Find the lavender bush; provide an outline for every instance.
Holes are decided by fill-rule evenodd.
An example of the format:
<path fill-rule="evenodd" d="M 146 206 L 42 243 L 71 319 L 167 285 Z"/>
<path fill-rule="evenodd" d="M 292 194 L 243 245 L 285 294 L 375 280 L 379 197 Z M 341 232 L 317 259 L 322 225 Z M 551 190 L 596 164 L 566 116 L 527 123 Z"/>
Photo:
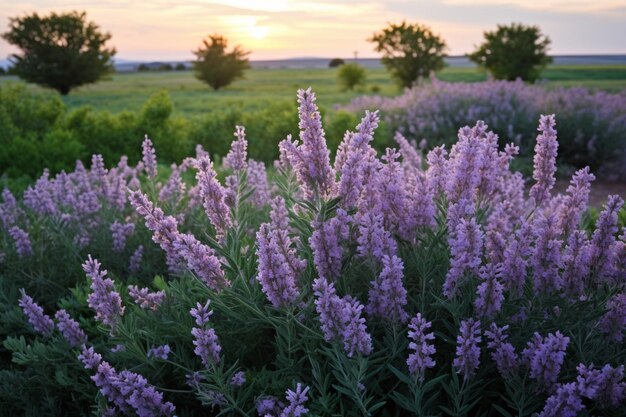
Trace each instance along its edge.
<path fill-rule="evenodd" d="M 620 93 L 610 93 L 579 88 L 548 89 L 540 85 L 528 85 L 521 81 L 491 81 L 476 83 L 448 83 L 434 79 L 431 84 L 408 89 L 399 97 L 362 96 L 343 108 L 353 112 L 360 112 L 367 109 L 379 109 L 383 114 L 383 118 L 393 130 L 398 130 L 408 138 L 417 140 L 426 139 L 431 147 L 444 143 L 450 146 L 454 141 L 454 134 L 458 127 L 473 123 L 477 120 L 484 120 L 499 135 L 503 146 L 507 139 L 519 146 L 523 156 L 529 156 L 532 152 L 537 121 L 540 114 L 557 113 L 560 134 L 559 157 L 563 163 L 582 168 L 587 165 L 604 175 L 618 177 L 626 174 L 624 168 L 626 160 L 626 90 Z"/>
<path fill-rule="evenodd" d="M 626 230 L 617 225 L 622 198 L 610 196 L 595 225 L 583 224 L 590 184 L 594 178 L 587 167 L 577 171 L 565 195 L 553 194 L 559 118 L 540 116 L 531 192 L 527 193 L 523 176 L 509 167 L 519 149 L 514 144 L 499 150 L 499 139 L 483 121 L 461 128 L 454 146 L 435 148 L 426 155 L 403 136 L 396 136 L 399 147 L 378 155 L 371 144 L 380 115 L 368 111 L 354 132 L 347 132 L 332 163 L 312 90 L 299 92 L 300 138 L 285 138 L 272 171 L 248 158 L 245 130 L 239 126 L 225 167 L 215 167 L 210 155 L 202 148 L 164 175 L 150 140 L 143 140 L 143 161 L 131 168 L 124 157 L 115 169 L 105 170 L 102 158 L 95 154 L 89 171 L 79 162 L 75 171 L 51 177 L 47 172 L 19 198 L 5 190 L 0 205 L 0 283 L 2 287 L 0 408 L 12 414 L 67 415 L 173 416 L 230 415 L 273 417 L 313 415 L 378 416 L 471 416 L 480 415 L 529 416 L 622 415 L 626 402 L 625 362 Z"/>

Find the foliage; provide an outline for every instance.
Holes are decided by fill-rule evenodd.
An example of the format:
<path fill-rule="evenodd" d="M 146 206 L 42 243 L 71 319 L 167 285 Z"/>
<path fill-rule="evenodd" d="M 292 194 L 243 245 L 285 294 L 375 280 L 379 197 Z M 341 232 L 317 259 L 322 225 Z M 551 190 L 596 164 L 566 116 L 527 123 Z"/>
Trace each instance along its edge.
<path fill-rule="evenodd" d="M 445 41 L 437 35 L 433 33 L 429 27 L 418 23 L 410 24 L 404 21 L 400 24 L 391 24 L 380 32 L 376 33 L 368 40 L 375 44 L 375 51 L 382 53 L 382 62 L 391 73 L 392 77 L 403 87 L 410 87 L 421 79 L 428 77 L 431 73 L 443 69 L 445 65 L 444 60 L 446 45 Z"/>
<path fill-rule="evenodd" d="M 525 81 L 533 82 L 537 80 L 545 67 L 553 61 L 547 54 L 551 39 L 541 33 L 539 26 L 529 26 L 517 23 L 509 25 L 498 25 L 497 30 L 484 33 L 485 41 L 472 53 L 467 56 L 479 66 L 487 70 L 495 79 L 499 79 L 512 81 L 519 78 Z"/>
<path fill-rule="evenodd" d="M 343 109 L 355 112 L 376 108 L 381 110 L 392 131 L 398 130 L 410 139 L 420 140 L 425 137 L 431 147 L 444 143 L 451 146 L 456 136 L 458 126 L 468 124 L 477 119 L 483 120 L 500 136 L 502 145 L 507 141 L 513 141 L 519 145 L 522 156 L 530 156 L 533 151 L 536 119 L 542 114 L 559 113 L 559 129 L 564 139 L 559 142 L 560 162 L 575 167 L 589 166 L 606 177 L 625 175 L 624 167 L 626 143 L 626 92 L 613 94 L 580 88 L 558 89 L 547 90 L 542 87 L 528 85 L 521 82 L 492 81 L 480 83 L 450 83 L 433 80 L 432 84 L 409 90 L 400 96 L 393 98 L 366 96 L 356 99 Z"/>
<path fill-rule="evenodd" d="M 232 51 L 227 52 L 227 42 L 226 38 L 220 35 L 210 35 L 207 39 L 203 40 L 203 45 L 194 52 L 197 59 L 193 62 L 196 78 L 210 85 L 214 90 L 218 90 L 223 87 L 227 86 L 236 80 L 244 77 L 244 71 L 249 69 L 249 63 L 246 57 L 250 53 L 245 51 L 239 46 L 235 46 Z"/>
<path fill-rule="evenodd" d="M 348 63 L 340 66 L 337 74 L 341 88 L 348 90 L 354 90 L 356 86 L 364 86 L 367 74 L 365 69 L 360 65 L 356 63 Z"/>
<path fill-rule="evenodd" d="M 334 58 L 330 60 L 328 65 L 330 69 L 331 68 L 334 68 L 339 67 L 345 64 L 345 62 L 343 59 L 339 58 Z"/>
<path fill-rule="evenodd" d="M 94 156 L 91 169 L 42 178 L 16 200 L 5 190 L 0 203 L 0 359 L 0 407 L 15 415 L 79 415 L 111 413 L 120 408 L 130 411 L 149 399 L 175 404 L 177 416 L 250 415 L 437 416 L 512 415 L 523 417 L 557 415 L 565 405 L 590 415 L 621 416 L 626 398 L 624 296 L 626 233 L 618 228 L 621 199 L 613 195 L 592 224 L 584 217 L 592 176 L 586 168 L 577 172 L 566 195 L 552 195 L 556 138 L 553 116 L 541 117 L 530 198 L 526 196 L 523 178 L 509 169 L 514 147 L 499 151 L 496 138 L 482 122 L 463 128 L 451 152 L 426 155 L 398 136 L 399 153 L 388 148 L 382 158 L 370 147 L 379 114 L 368 111 L 355 130 L 344 135 L 332 165 L 312 92 L 299 91 L 300 143 L 281 142 L 282 160 L 264 182 L 265 170 L 246 157 L 249 132 L 239 128 L 225 165 L 217 173 L 203 149 L 169 172 L 150 170 L 156 162 L 150 140 L 143 141 L 142 164 L 129 165 L 123 160 L 107 173 L 99 156 Z M 54 312 L 64 308 L 89 338 L 85 348 L 73 343 Z M 56 316 L 57 327 L 51 334 L 35 331 L 44 314 Z M 167 113 L 167 105 L 154 105 L 147 117 Z M 43 310 L 25 302 L 18 289 L 23 288 Z M 88 348 L 102 356 L 91 370 Z M 106 306 L 112 300 L 120 300 L 124 313 Z M 107 325 L 95 318 L 113 312 Z M 129 284 L 146 288 L 141 294 Z M 141 244 L 144 255 L 135 256 Z"/>
<path fill-rule="evenodd" d="M 12 55 L 14 71 L 24 80 L 55 89 L 63 95 L 68 94 L 72 89 L 85 84 L 94 83 L 113 70 L 111 59 L 116 52 L 114 48 L 108 48 L 104 45 L 112 36 L 108 33 L 102 33 L 94 22 L 87 22 L 85 12 L 73 12 L 64 14 L 51 13 L 47 16 L 40 16 L 36 13 L 9 19 L 9 30 L 2 35 L 6 41 L 20 49 L 21 53 Z"/>

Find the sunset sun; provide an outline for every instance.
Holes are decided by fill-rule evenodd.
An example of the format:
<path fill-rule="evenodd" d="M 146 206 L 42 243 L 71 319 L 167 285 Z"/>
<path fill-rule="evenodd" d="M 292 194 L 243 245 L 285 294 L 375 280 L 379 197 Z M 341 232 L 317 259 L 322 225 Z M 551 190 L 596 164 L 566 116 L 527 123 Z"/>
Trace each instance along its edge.
<path fill-rule="evenodd" d="M 270 29 L 266 26 L 258 26 L 254 25 L 248 27 L 248 31 L 251 37 L 258 40 L 261 40 L 266 38 Z"/>

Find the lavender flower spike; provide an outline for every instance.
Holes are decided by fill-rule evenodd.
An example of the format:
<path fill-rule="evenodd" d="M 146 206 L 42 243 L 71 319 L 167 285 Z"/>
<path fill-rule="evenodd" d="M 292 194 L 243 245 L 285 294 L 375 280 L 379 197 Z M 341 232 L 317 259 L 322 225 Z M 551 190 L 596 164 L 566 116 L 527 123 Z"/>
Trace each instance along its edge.
<path fill-rule="evenodd" d="M 220 357 L 221 347 L 214 329 L 207 327 L 209 319 L 213 312 L 209 310 L 210 299 L 204 306 L 198 303 L 196 307 L 191 309 L 190 313 L 199 327 L 192 328 L 191 332 L 194 337 L 193 343 L 195 347 L 194 352 L 201 360 L 205 366 L 215 365 L 220 362 Z"/>
<path fill-rule="evenodd" d="M 482 282 L 477 289 L 477 296 L 475 303 L 477 314 L 482 317 L 492 317 L 500 311 L 504 297 L 503 292 L 504 288 L 497 278 L 499 272 L 497 267 L 491 263 L 481 267 L 479 274 Z"/>
<path fill-rule="evenodd" d="M 536 182 L 530 190 L 530 196 L 534 198 L 536 206 L 540 206 L 548 198 L 555 183 L 556 161 L 558 145 L 555 127 L 556 124 L 554 115 L 541 115 L 538 129 L 541 133 L 537 138 L 537 143 L 535 147 L 533 179 L 534 178 Z"/>
<path fill-rule="evenodd" d="M 399 321 L 404 322 L 408 318 L 406 313 L 403 309 L 407 302 L 407 292 L 403 285 L 404 267 L 401 259 L 394 255 L 392 257 L 385 255 L 382 258 L 383 268 L 376 280 L 373 282 L 369 292 L 369 303 L 367 307 L 367 312 L 371 315 L 389 319 L 393 321 Z"/>
<path fill-rule="evenodd" d="M 617 195 L 610 195 L 604 209 L 600 214 L 596 224 L 596 228 L 593 234 L 591 244 L 590 264 L 593 266 L 593 271 L 597 282 L 603 282 L 611 278 L 613 274 L 614 255 L 615 236 L 618 231 L 617 223 L 618 219 L 618 213 L 625 202 Z"/>
<path fill-rule="evenodd" d="M 417 378 L 420 383 L 423 382 L 425 369 L 435 367 L 435 362 L 431 356 L 437 352 L 434 345 L 428 342 L 435 339 L 434 333 L 426 331 L 432 327 L 432 323 L 425 320 L 419 312 L 417 315 L 410 320 L 408 336 L 411 341 L 408 348 L 415 352 L 409 355 L 406 362 L 410 373 Z"/>
<path fill-rule="evenodd" d="M 518 357 L 512 344 L 505 341 L 509 336 L 505 333 L 509 326 L 498 327 L 495 322 L 490 324 L 490 329 L 485 331 L 485 334 L 489 340 L 487 346 L 491 351 L 491 359 L 495 362 L 499 372 L 502 376 L 506 377 L 518 369 L 519 365 Z"/>
<path fill-rule="evenodd" d="M 480 322 L 473 319 L 462 320 L 457 341 L 456 356 L 453 362 L 454 367 L 465 379 L 469 379 L 479 367 L 480 359 L 480 349 L 478 345 L 481 341 L 480 330 Z"/>
<path fill-rule="evenodd" d="M 565 357 L 565 351 L 569 343 L 569 338 L 564 336 L 558 331 L 554 334 L 550 333 L 543 340 L 540 335 L 535 333 L 532 341 L 528 343 L 528 347 L 522 352 L 522 356 L 529 367 L 530 371 L 530 377 L 537 380 L 540 385 L 548 392 L 554 392 L 559 373 Z"/>
<path fill-rule="evenodd" d="M 223 236 L 231 225 L 232 223 L 229 209 L 224 200 L 225 196 L 225 190 L 218 181 L 212 163 L 208 157 L 204 157 L 197 160 L 193 166 L 198 170 L 196 176 L 206 214 L 217 231 L 218 235 Z"/>
<path fill-rule="evenodd" d="M 19 301 L 19 305 L 22 309 L 24 313 L 28 318 L 29 323 L 33 326 L 34 330 L 38 333 L 45 336 L 50 336 L 54 329 L 54 324 L 51 318 L 43 312 L 43 308 L 33 301 L 31 297 L 26 294 L 24 289 L 20 289 L 21 297 Z"/>
<path fill-rule="evenodd" d="M 248 143 L 245 136 L 245 127 L 241 126 L 237 126 L 234 135 L 237 139 L 231 143 L 231 147 L 223 162 L 225 168 L 238 172 L 245 170 L 247 166 L 247 149 Z"/>
<path fill-rule="evenodd" d="M 301 384 L 298 383 L 295 391 L 287 390 L 286 393 L 286 400 L 290 403 L 281 411 L 280 417 L 299 417 L 303 416 L 307 414 L 309 410 L 303 406 L 308 400 L 307 394 L 310 389 L 308 386 L 303 389 Z"/>
<path fill-rule="evenodd" d="M 148 178 L 153 179 L 157 176 L 157 161 L 155 152 L 152 141 L 146 135 L 144 140 L 142 144 L 142 160 L 144 168 Z"/>
<path fill-rule="evenodd" d="M 114 327 L 120 317 L 124 314 L 125 308 L 122 303 L 119 293 L 115 291 L 114 282 L 109 278 L 105 278 L 107 274 L 106 270 L 100 271 L 100 263 L 88 254 L 88 259 L 82 266 L 86 274 L 91 280 L 91 292 L 88 297 L 88 305 L 96 311 L 96 319 L 109 326 Z"/>
<path fill-rule="evenodd" d="M 29 256 L 33 254 L 32 246 L 27 232 L 17 226 L 13 226 L 9 231 L 9 233 L 14 240 L 15 241 L 16 251 L 19 257 L 21 258 Z"/>
<path fill-rule="evenodd" d="M 621 343 L 624 339 L 626 334 L 626 293 L 622 293 L 614 296 L 608 301 L 606 307 L 608 311 L 602 318 L 599 323 L 599 328 L 601 332 L 607 335 L 609 339 L 617 343 Z"/>
<path fill-rule="evenodd" d="M 63 309 L 56 311 L 55 317 L 57 320 L 57 326 L 70 346 L 75 347 L 85 344 L 87 341 L 87 336 L 80 327 L 78 322 L 72 319 L 67 312 Z"/>
<path fill-rule="evenodd" d="M 450 239 L 451 265 L 450 269 L 447 273 L 443 288 L 443 292 L 446 297 L 451 298 L 455 295 L 460 281 L 467 269 L 475 273 L 480 264 L 483 245 L 483 233 L 473 217 L 472 217 L 469 221 L 462 219 L 458 222 L 456 231 Z"/>

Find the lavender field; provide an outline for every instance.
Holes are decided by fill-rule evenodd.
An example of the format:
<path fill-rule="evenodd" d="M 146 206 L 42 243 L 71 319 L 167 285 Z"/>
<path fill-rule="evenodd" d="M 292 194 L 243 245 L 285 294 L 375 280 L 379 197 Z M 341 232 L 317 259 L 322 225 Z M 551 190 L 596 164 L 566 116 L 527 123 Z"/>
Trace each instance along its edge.
<path fill-rule="evenodd" d="M 272 416 L 625 416 L 626 398 L 626 234 L 623 196 L 611 195 L 595 217 L 587 206 L 596 171 L 624 164 L 625 95 L 575 90 L 541 91 L 531 85 L 492 82 L 478 86 L 441 84 L 408 91 L 396 98 L 362 98 L 349 105 L 363 119 L 341 138 L 326 138 L 313 90 L 298 90 L 298 133 L 279 141 L 273 166 L 250 158 L 246 128 L 237 125 L 228 153 L 220 159 L 200 146 L 179 164 L 160 164 L 159 147 L 145 136 L 137 165 L 123 157 L 115 164 L 94 154 L 89 168 L 79 161 L 72 172 L 46 172 L 23 193 L 3 192 L 0 207 L 1 363 L 0 408 L 5 415 Z M 558 160 L 576 168 L 564 194 L 554 192 Z M 397 133 L 385 149 L 374 148 L 374 134 L 381 123 Z M 518 154 L 528 155 L 531 174 L 526 177 L 514 168 Z M 475 103 L 460 111 L 462 101 Z"/>

